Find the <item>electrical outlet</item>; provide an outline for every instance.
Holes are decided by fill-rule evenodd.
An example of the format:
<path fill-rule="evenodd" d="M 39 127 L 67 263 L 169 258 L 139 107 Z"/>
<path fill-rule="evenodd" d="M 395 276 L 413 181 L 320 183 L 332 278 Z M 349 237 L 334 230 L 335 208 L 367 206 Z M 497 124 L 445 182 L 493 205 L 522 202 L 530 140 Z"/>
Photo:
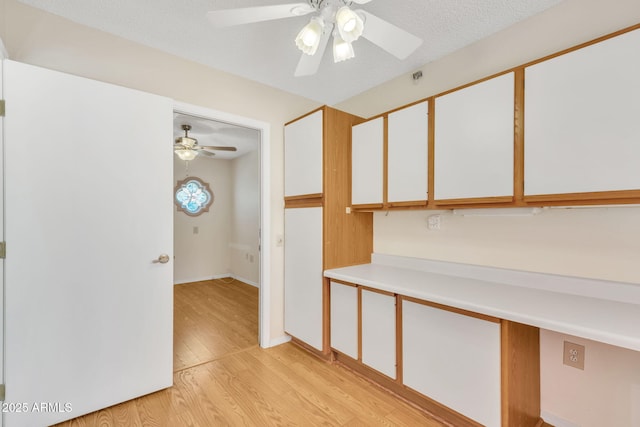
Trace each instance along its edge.
<path fill-rule="evenodd" d="M 581 345 L 569 342 L 570 341 L 564 341 L 563 363 L 568 366 L 570 366 L 579 369 L 584 370 L 585 347 Z"/>
<path fill-rule="evenodd" d="M 440 230 L 441 226 L 441 215 L 437 214 L 433 215 L 431 215 L 427 217 L 427 228 L 430 230 Z"/>

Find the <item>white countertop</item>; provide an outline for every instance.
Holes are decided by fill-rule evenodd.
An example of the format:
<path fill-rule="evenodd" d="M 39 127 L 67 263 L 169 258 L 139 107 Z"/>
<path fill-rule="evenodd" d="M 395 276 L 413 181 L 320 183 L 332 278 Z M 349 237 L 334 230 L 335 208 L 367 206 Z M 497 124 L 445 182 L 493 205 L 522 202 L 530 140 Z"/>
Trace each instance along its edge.
<path fill-rule="evenodd" d="M 562 333 L 581 337 L 630 349 L 640 351 L 640 285 L 517 271 L 374 254 L 374 263 L 328 270 L 323 273 L 326 277 L 471 311 Z M 587 296 L 578 294 L 583 287 Z"/>

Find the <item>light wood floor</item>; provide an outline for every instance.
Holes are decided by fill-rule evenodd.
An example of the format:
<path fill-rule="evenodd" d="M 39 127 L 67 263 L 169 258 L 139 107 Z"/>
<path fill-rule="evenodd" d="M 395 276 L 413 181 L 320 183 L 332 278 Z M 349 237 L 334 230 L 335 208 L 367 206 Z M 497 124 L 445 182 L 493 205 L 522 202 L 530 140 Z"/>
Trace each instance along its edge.
<path fill-rule="evenodd" d="M 258 345 L 258 288 L 232 279 L 221 279 L 174 286 L 174 372 L 202 363 L 217 359 L 226 355 Z"/>
<path fill-rule="evenodd" d="M 230 284 L 218 280 L 175 286 L 175 362 L 174 387 L 126 402 L 59 425 L 65 427 L 78 426 L 266 426 L 411 426 L 440 427 L 445 426 L 342 367 L 326 363 L 290 343 L 268 349 L 257 347 L 258 314 L 257 306 L 258 290 L 238 281 Z"/>

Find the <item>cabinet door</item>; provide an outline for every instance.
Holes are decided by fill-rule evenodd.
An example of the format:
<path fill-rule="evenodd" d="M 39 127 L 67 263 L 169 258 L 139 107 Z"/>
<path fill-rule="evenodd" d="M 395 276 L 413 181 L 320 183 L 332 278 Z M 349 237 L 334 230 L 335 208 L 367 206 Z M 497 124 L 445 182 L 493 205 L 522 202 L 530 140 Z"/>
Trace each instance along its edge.
<path fill-rule="evenodd" d="M 513 196 L 514 134 L 514 73 L 509 73 L 436 98 L 435 111 L 434 195 L 436 200 Z"/>
<path fill-rule="evenodd" d="M 388 114 L 388 194 L 387 198 L 389 203 L 399 202 L 420 201 L 426 202 L 427 198 L 428 168 L 428 101 L 417 104 Z"/>
<path fill-rule="evenodd" d="M 284 283 L 285 307 L 285 332 L 322 351 L 322 286 L 323 282 L 322 271 L 322 207 L 308 208 L 285 209 L 285 246 L 284 250 L 285 260 Z"/>
<path fill-rule="evenodd" d="M 403 300 L 402 312 L 403 326 L 403 372 L 404 384 L 430 398 L 488 427 L 499 427 L 501 423 L 500 325 L 495 323 Z"/>
<path fill-rule="evenodd" d="M 368 366 L 394 379 L 396 378 L 396 301 L 394 296 L 366 290 L 362 290 L 362 362 Z"/>
<path fill-rule="evenodd" d="M 284 135 L 284 191 L 285 197 L 312 194 L 319 194 L 323 192 L 323 177 L 322 173 L 323 157 L 323 111 L 319 110 L 285 126 Z"/>
<path fill-rule="evenodd" d="M 378 204 L 381 206 L 383 202 L 383 161 L 384 119 L 381 117 L 352 127 L 352 205 L 361 205 Z"/>
<path fill-rule="evenodd" d="M 336 350 L 357 360 L 358 356 L 358 290 L 356 286 L 351 286 L 338 283 L 331 281 L 331 347 Z"/>
<path fill-rule="evenodd" d="M 534 65 L 525 69 L 526 94 L 525 99 L 525 195 L 536 195 L 640 189 L 640 168 L 637 163 L 640 156 L 640 61 L 640 30 L 636 30 Z"/>

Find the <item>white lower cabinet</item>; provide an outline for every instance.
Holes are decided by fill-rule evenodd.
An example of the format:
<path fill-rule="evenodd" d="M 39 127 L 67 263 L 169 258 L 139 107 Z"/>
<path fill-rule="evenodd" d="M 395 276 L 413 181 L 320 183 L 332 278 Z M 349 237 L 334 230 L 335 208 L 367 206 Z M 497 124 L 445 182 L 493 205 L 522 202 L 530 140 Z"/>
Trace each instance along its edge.
<path fill-rule="evenodd" d="M 330 290 L 331 296 L 331 310 L 330 314 L 331 320 L 331 347 L 335 350 L 340 352 L 354 359 L 358 359 L 358 290 L 356 286 L 351 286 L 338 283 L 332 281 Z"/>
<path fill-rule="evenodd" d="M 322 350 L 322 329 L 323 325 L 322 316 L 323 295 L 322 288 L 323 283 L 322 270 L 322 208 L 317 206 L 312 208 L 297 208 L 285 209 L 285 244 L 284 251 L 285 255 L 284 278 L 284 326 L 287 333 L 319 350 Z"/>
<path fill-rule="evenodd" d="M 396 379 L 396 300 L 395 296 L 384 294 L 363 289 L 362 294 L 362 363 L 378 371 L 391 378 Z"/>
<path fill-rule="evenodd" d="M 500 324 L 404 300 L 402 306 L 403 379 L 406 386 L 488 427 L 499 427 L 501 423 L 501 393 Z"/>
<path fill-rule="evenodd" d="M 397 296 L 392 293 L 331 281 L 331 347 L 340 356 L 344 355 L 386 376 L 399 385 L 397 352 L 399 341 L 402 348 L 402 385 L 487 427 L 501 427 L 501 327 L 498 319 L 492 321 L 434 307 L 418 300 L 401 298 L 401 326 L 402 336 L 397 336 Z"/>

